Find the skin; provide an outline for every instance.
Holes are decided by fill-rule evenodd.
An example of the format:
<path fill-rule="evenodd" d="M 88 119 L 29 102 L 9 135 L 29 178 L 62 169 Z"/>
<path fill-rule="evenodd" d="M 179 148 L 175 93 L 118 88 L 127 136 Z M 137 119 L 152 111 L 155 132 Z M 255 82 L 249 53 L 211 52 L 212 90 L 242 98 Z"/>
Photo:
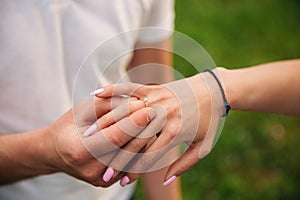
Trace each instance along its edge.
<path fill-rule="evenodd" d="M 223 68 L 217 68 L 215 73 L 218 73 L 223 85 L 228 102 L 232 110 L 238 110 L 256 112 L 273 113 L 289 115 L 300 115 L 300 108 L 299 104 L 300 94 L 300 84 L 299 80 L 300 68 L 300 59 L 268 63 L 252 67 L 230 70 Z M 176 132 L 177 128 L 178 120 L 182 120 L 180 114 L 181 107 L 187 109 L 193 105 L 187 100 L 192 98 L 183 96 L 183 104 L 179 105 L 176 101 L 176 95 L 172 94 L 165 85 L 158 85 L 152 86 L 125 84 L 123 85 L 112 85 L 105 87 L 104 92 L 96 95 L 101 98 L 124 94 L 130 95 L 139 98 L 145 97 L 149 98 L 149 105 L 152 106 L 158 104 L 165 108 L 166 112 L 166 122 L 159 136 L 144 153 L 154 152 L 165 146 L 170 145 L 175 137 L 179 139 L 176 144 L 180 142 L 188 142 L 190 145 L 187 151 L 176 161 L 169 168 L 164 180 L 172 179 L 173 176 L 179 176 L 188 170 L 210 151 L 206 152 L 201 156 L 200 151 L 211 120 L 212 111 L 211 106 L 213 101 L 208 91 L 220 91 L 218 87 L 209 90 L 203 79 L 204 74 L 201 74 L 185 79 L 193 90 L 198 102 L 198 109 L 202 113 L 197 133 L 195 137 L 189 137 L 190 132 Z M 137 160 L 132 167 L 145 165 L 145 163 L 151 166 L 158 160 L 154 155 L 149 163 L 142 159 Z M 130 179 L 131 183 L 141 174 L 135 173 L 128 173 L 127 175 Z M 184 88 L 177 89 L 173 86 L 173 92 L 180 96 L 180 93 L 184 91 Z M 219 100 L 222 104 L 223 100 L 220 96 Z M 177 137 L 176 134 L 180 134 L 183 136 Z"/>
<path fill-rule="evenodd" d="M 6 184 L 45 174 L 50 174 L 58 172 L 63 172 L 93 185 L 98 186 L 106 187 L 110 185 L 103 181 L 101 177 L 106 169 L 106 166 L 93 157 L 85 146 L 100 146 L 107 150 L 102 152 L 102 154 L 111 154 L 111 158 L 116 152 L 111 148 L 111 143 L 109 143 L 103 138 L 108 138 L 114 145 L 124 145 L 130 139 L 122 136 L 125 133 L 115 124 L 111 124 L 110 122 L 102 123 L 101 127 L 102 131 L 98 132 L 88 139 L 82 136 L 82 132 L 88 128 L 95 120 L 103 115 L 119 104 L 126 101 L 119 98 L 114 98 L 114 106 L 111 102 L 111 99 L 91 99 L 80 103 L 67 112 L 51 125 L 35 130 L 23 133 L 1 135 L 0 138 L 1 145 L 0 150 L 0 184 Z M 137 113 L 135 113 L 126 118 L 131 120 L 139 126 L 146 126 L 149 122 L 148 114 L 151 109 L 147 108 L 143 108 Z M 119 135 L 116 140 L 112 132 Z M 144 104 L 140 101 L 134 101 L 138 104 Z M 76 112 L 82 113 L 78 118 Z M 6 173 L 9 171 L 14 171 L 14 173 Z M 92 143 L 95 139 L 99 139 L 96 142 Z M 135 130 L 137 134 L 139 130 Z M 113 181 L 116 182 L 118 178 Z"/>
<path fill-rule="evenodd" d="M 67 112 L 56 121 L 48 126 L 27 132 L 21 133 L 12 133 L 1 135 L 0 138 L 1 145 L 0 150 L 0 184 L 7 184 L 33 177 L 41 175 L 62 172 L 72 176 L 95 186 L 108 187 L 121 179 L 124 174 L 120 173 L 107 182 L 102 178 L 107 168 L 106 163 L 98 162 L 105 160 L 108 164 L 118 152 L 118 148 L 123 146 L 131 139 L 116 122 L 126 121 L 125 124 L 132 128 L 130 135 L 137 135 L 151 120 L 150 114 L 151 108 L 145 108 L 144 102 L 135 98 L 125 101 L 124 98 L 116 97 L 101 99 L 96 98 L 80 103 Z M 145 174 L 143 178 L 147 199 L 181 199 L 181 193 L 179 181 L 176 181 L 168 187 L 162 187 L 163 178 L 168 168 L 157 170 L 157 171 Z M 128 67 L 129 70 L 146 63 L 160 63 L 170 67 L 171 63 L 171 54 L 155 49 L 148 49 L 144 50 L 135 50 L 132 61 Z M 152 68 L 151 70 L 147 69 L 148 74 L 147 78 L 142 78 L 142 74 L 146 74 L 144 70 L 138 70 L 130 74 L 132 80 L 138 82 L 137 77 L 147 81 L 161 83 L 173 80 L 170 71 L 161 72 L 161 68 Z M 119 116 L 118 120 L 111 118 L 108 112 L 122 104 L 129 108 L 127 113 L 122 112 Z M 92 124 L 97 124 L 98 129 L 90 137 L 84 137 L 83 134 Z M 155 45 L 155 47 L 169 47 L 170 43 L 170 39 Z M 170 157 L 174 157 L 178 154 L 176 150 L 169 153 Z M 6 173 L 12 169 L 15 173 Z M 161 76 L 157 76 L 158 71 Z M 152 118 L 156 115 L 152 113 Z M 142 146 L 147 145 L 148 141 Z"/>
<path fill-rule="evenodd" d="M 135 83 L 147 84 L 150 83 L 161 84 L 173 81 L 174 79 L 173 71 L 170 69 L 172 65 L 172 54 L 168 51 L 164 50 L 171 50 L 172 38 L 168 38 L 165 40 L 157 43 L 151 44 L 143 43 L 137 44 L 137 50 L 135 50 L 133 59 L 127 68 L 128 75 L 130 76 L 130 80 Z M 144 187 L 146 196 L 148 200 L 167 199 L 178 200 L 182 198 L 181 190 L 180 185 L 180 180 L 175 181 L 167 187 L 162 186 L 163 181 L 163 177 L 167 174 L 168 166 L 158 170 L 143 174 L 142 180 Z M 129 151 L 136 152 L 140 150 L 142 146 L 144 147 L 149 140 L 143 140 L 142 142 L 137 138 L 135 143 L 141 146 L 134 150 L 133 151 L 132 147 L 128 147 Z M 178 148 L 170 151 L 169 153 L 170 159 L 177 159 L 179 150 Z M 114 176 L 118 176 L 118 172 L 115 172 Z M 143 48 L 148 47 L 150 48 Z"/>
<path fill-rule="evenodd" d="M 218 69 L 223 80 L 228 100 L 233 110 L 237 110 L 257 112 L 272 113 L 291 115 L 300 115 L 300 109 L 299 105 L 300 93 L 299 75 L 300 71 L 300 59 L 295 60 L 291 60 L 269 63 L 247 68 L 232 70 L 227 70 L 223 68 Z M 238 87 L 235 85 L 238 84 Z"/>
<path fill-rule="evenodd" d="M 171 42 L 171 38 L 158 43 L 151 43 L 138 44 L 137 49 L 135 50 L 133 58 L 127 69 L 127 74 L 130 78 L 132 82 L 147 84 L 149 83 L 154 84 L 169 82 L 173 79 L 173 72 L 170 68 L 172 61 L 171 53 L 169 53 Z M 175 181 L 167 187 L 162 187 L 163 179 L 168 169 L 168 165 L 166 165 L 162 168 L 149 171 L 143 171 L 142 176 L 143 176 L 142 180 L 144 184 L 145 192 L 148 199 L 181 199 L 181 193 L 179 180 Z M 109 163 L 106 172 L 105 180 L 109 184 L 114 183 L 114 180 L 123 176 L 125 172 L 117 171 L 128 164 L 123 162 L 118 162 L 120 158 L 127 160 L 131 160 L 137 152 L 142 152 L 156 139 L 155 135 L 145 138 L 141 138 L 140 135 L 134 138 L 128 130 L 128 137 L 131 137 L 131 142 L 121 146 L 123 151 L 118 152 L 118 156 Z M 108 113 L 97 121 L 97 125 L 100 121 L 107 123 L 106 121 L 116 122 L 124 116 L 129 109 L 132 113 L 140 108 L 131 102 L 129 104 L 125 104 Z M 178 147 L 165 153 L 168 155 L 168 160 L 173 161 L 178 157 Z M 123 186 L 127 184 L 131 180 L 124 181 L 129 177 L 123 177 L 124 179 L 120 180 L 120 184 Z M 125 123 L 122 129 L 127 129 Z M 142 108 L 146 106 L 143 102 Z M 136 98 L 142 100 L 142 97 Z M 154 186 L 156 190 L 153 190 Z"/>

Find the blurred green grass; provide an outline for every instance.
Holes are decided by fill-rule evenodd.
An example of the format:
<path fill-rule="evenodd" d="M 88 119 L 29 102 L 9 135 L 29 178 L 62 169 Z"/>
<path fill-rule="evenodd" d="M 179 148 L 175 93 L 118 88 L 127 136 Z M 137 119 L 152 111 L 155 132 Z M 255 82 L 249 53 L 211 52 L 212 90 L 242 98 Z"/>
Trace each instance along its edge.
<path fill-rule="evenodd" d="M 188 172 L 182 176 L 183 200 L 197 200 L 240 199 L 244 200 L 257 199 L 271 200 L 282 199 L 300 199 L 300 148 L 300 118 L 265 114 L 247 113 L 235 111 L 230 113 L 226 121 L 221 137 L 211 153 Z M 229 68 L 239 68 L 277 60 L 299 58 L 300 54 L 300 0 L 230 0 L 224 1 L 212 0 L 208 1 L 198 0 L 185 1 L 181 0 L 176 0 L 176 30 L 190 36 L 201 44 L 212 57 L 217 65 Z M 176 70 L 187 76 L 195 74 L 194 68 L 175 56 L 174 63 Z M 145 199 L 139 183 L 135 199 Z"/>

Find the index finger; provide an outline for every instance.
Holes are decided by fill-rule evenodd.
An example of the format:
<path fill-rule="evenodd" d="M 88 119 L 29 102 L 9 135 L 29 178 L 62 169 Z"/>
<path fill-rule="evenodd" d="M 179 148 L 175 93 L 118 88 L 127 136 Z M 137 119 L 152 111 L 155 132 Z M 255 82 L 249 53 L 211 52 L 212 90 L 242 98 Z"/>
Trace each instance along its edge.
<path fill-rule="evenodd" d="M 155 113 L 152 113 L 150 107 L 145 107 L 135 112 L 129 116 L 108 127 L 101 130 L 93 135 L 89 137 L 82 137 L 83 143 L 88 150 L 94 157 L 98 158 L 102 155 L 106 154 L 115 150 L 125 145 L 129 141 L 140 133 L 143 129 L 155 116 Z"/>
<path fill-rule="evenodd" d="M 91 95 L 94 95 L 100 98 L 108 98 L 108 97 L 124 95 L 132 96 L 140 98 L 142 96 L 146 94 L 142 94 L 140 90 L 137 90 L 143 87 L 143 85 L 129 82 L 128 82 L 126 83 L 125 83 L 109 85 L 103 88 L 96 90 L 91 93 Z"/>

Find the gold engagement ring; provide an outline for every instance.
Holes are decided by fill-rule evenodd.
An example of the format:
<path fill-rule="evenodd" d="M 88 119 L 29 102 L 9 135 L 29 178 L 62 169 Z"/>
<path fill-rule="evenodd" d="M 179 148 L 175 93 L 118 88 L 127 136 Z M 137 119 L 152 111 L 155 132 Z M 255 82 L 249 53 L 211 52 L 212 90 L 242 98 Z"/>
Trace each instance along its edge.
<path fill-rule="evenodd" d="M 148 107 L 149 105 L 148 98 L 143 98 L 143 100 L 145 107 Z"/>

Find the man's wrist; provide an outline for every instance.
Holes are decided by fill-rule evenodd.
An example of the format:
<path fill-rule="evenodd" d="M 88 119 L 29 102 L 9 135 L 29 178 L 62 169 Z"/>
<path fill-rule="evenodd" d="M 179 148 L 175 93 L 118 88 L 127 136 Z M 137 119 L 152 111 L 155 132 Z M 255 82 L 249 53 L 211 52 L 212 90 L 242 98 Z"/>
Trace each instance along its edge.
<path fill-rule="evenodd" d="M 55 153 L 54 149 L 52 147 L 52 141 L 50 138 L 48 127 L 45 127 L 41 128 L 31 132 L 25 133 L 24 138 L 25 141 L 28 145 L 28 162 L 26 162 L 28 168 L 30 168 L 35 171 L 36 174 L 32 175 L 37 175 L 50 174 L 55 172 L 56 171 L 54 166 L 53 165 L 53 160 Z"/>

